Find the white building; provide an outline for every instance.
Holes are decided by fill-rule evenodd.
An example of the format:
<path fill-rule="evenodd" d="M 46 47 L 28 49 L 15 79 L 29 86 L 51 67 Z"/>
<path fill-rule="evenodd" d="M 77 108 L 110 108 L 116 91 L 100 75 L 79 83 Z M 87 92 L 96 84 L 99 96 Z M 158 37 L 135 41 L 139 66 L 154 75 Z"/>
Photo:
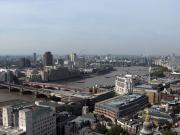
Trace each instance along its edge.
<path fill-rule="evenodd" d="M 23 133 L 26 133 L 26 135 L 56 135 L 56 117 L 53 110 L 52 110 L 48 107 L 41 107 L 34 105 L 28 105 L 21 108 L 21 106 L 17 106 L 15 105 L 13 106 L 9 106 L 3 107 L 2 115 L 3 119 L 3 125 L 4 129 L 9 128 L 13 129 L 17 129 Z M 17 108 L 19 107 L 19 109 Z M 18 124 L 15 124 L 16 123 Z"/>
<path fill-rule="evenodd" d="M 12 118 L 12 111 L 13 113 L 12 107 L 8 106 L 4 107 L 3 106 L 2 113 L 3 121 L 3 125 L 4 127 L 8 127 L 12 126 L 13 123 Z"/>
<path fill-rule="evenodd" d="M 71 55 L 70 53 L 70 61 L 72 62 L 76 62 L 77 58 L 77 57 L 76 53 L 72 53 Z"/>
<path fill-rule="evenodd" d="M 27 135 L 56 135 L 56 118 L 53 111 L 49 108 L 43 107 L 35 107 L 31 109 L 24 109 L 19 111 L 19 129 L 20 129 L 26 132 Z"/>
<path fill-rule="evenodd" d="M 115 84 L 115 90 L 117 94 L 121 94 L 122 95 L 130 93 L 133 93 L 133 79 L 132 75 L 125 75 L 124 77 L 118 76 L 116 77 Z"/>

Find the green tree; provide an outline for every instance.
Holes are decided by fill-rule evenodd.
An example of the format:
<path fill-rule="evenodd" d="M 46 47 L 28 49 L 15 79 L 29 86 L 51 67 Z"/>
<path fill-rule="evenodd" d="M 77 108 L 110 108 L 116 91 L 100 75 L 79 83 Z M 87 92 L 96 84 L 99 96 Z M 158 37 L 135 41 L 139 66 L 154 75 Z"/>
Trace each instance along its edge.
<path fill-rule="evenodd" d="M 166 129 L 163 134 L 164 135 L 178 135 L 171 130 L 171 129 Z"/>
<path fill-rule="evenodd" d="M 152 72 L 151 75 L 153 77 L 157 77 L 155 78 L 161 77 L 165 77 L 164 73 L 166 72 L 170 72 L 167 68 L 160 66 L 156 67 L 155 67 Z"/>
<path fill-rule="evenodd" d="M 98 123 L 96 127 L 96 132 L 102 134 L 108 133 L 106 132 L 108 131 L 106 127 L 106 126 L 99 123 Z"/>
<path fill-rule="evenodd" d="M 174 114 L 179 114 L 180 112 L 180 108 L 174 108 L 169 111 L 172 112 Z"/>
<path fill-rule="evenodd" d="M 127 132 L 120 127 L 121 126 L 115 125 L 105 134 L 108 135 L 118 135 L 122 134 L 123 135 L 127 135 Z"/>

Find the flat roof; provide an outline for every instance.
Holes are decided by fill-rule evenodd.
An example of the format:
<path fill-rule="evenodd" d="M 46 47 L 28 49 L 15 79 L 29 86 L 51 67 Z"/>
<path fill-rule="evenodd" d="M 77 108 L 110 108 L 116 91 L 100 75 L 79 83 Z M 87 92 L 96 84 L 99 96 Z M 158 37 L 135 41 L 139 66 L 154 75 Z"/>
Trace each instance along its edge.
<path fill-rule="evenodd" d="M 114 98 L 109 99 L 101 102 L 97 103 L 97 105 L 101 105 L 112 108 L 116 109 L 120 107 L 125 106 L 129 104 L 134 101 L 143 96 L 142 94 L 138 94 L 134 93 L 135 94 L 131 94 L 122 96 L 118 96 Z"/>
<path fill-rule="evenodd" d="M 20 111 L 24 112 L 28 112 L 31 111 L 32 113 L 32 117 L 36 119 L 38 117 L 44 114 L 52 112 L 52 110 L 48 107 L 44 107 L 33 105 L 35 106 L 28 107 L 24 109 L 20 110 Z"/>
<path fill-rule="evenodd" d="M 153 116 L 161 118 L 169 119 L 173 119 L 172 115 L 168 113 L 164 112 L 161 111 L 156 109 L 157 108 L 151 108 L 147 109 L 149 112 L 151 116 Z"/>
<path fill-rule="evenodd" d="M 31 108 L 32 112 L 32 117 L 35 118 L 36 118 L 44 114 L 52 112 L 52 110 L 48 107 L 41 107 L 37 106 L 39 107 L 36 106 Z"/>
<path fill-rule="evenodd" d="M 8 128 L 1 126 L 0 127 L 0 135 L 8 134 L 9 135 L 17 135 L 25 133 L 25 131 L 21 130 L 17 129 L 19 128 L 14 128 L 8 127 Z"/>
<path fill-rule="evenodd" d="M 135 86 L 135 88 L 142 88 L 152 90 L 157 90 L 158 89 L 158 85 L 154 84 L 143 84 Z"/>

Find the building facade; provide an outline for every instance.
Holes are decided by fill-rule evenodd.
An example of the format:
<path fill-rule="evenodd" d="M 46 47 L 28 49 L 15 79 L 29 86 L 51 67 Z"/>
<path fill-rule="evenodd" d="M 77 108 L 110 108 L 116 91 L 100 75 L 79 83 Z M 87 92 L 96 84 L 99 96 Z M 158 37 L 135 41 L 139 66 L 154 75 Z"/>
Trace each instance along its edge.
<path fill-rule="evenodd" d="M 36 108 L 28 109 L 24 109 L 19 111 L 19 129 L 20 129 L 26 132 L 27 135 L 56 135 L 56 118 L 54 112 L 52 111 L 48 108 L 38 107 L 34 107 Z"/>
<path fill-rule="evenodd" d="M 26 104 L 26 103 L 24 104 L 20 104 L 16 105 L 8 106 L 3 107 L 2 111 L 3 123 L 3 127 L 7 128 L 10 127 L 15 129 L 19 129 L 21 131 L 26 133 L 26 135 L 56 135 L 56 117 L 53 110 L 52 110 L 48 107 L 42 107 L 34 105 Z"/>
<path fill-rule="evenodd" d="M 161 101 L 161 96 L 160 91 L 157 85 L 145 84 L 141 84 L 143 85 L 138 85 L 134 87 L 134 93 L 145 94 L 147 96 L 148 96 L 149 103 L 152 105 L 157 104 Z"/>
<path fill-rule="evenodd" d="M 46 66 L 53 66 L 53 56 L 51 52 L 46 52 L 43 56 L 43 65 Z"/>
<path fill-rule="evenodd" d="M 116 93 L 122 95 L 126 94 L 133 93 L 133 80 L 132 75 L 127 75 L 123 77 L 119 76 L 116 77 L 115 85 L 115 89 Z"/>
<path fill-rule="evenodd" d="M 102 114 L 107 117 L 113 120 L 114 122 L 121 117 L 130 116 L 134 115 L 136 113 L 140 110 L 145 108 L 149 103 L 148 102 L 148 97 L 144 95 L 138 94 L 130 94 L 128 95 L 120 96 L 103 101 L 95 104 L 95 113 Z"/>

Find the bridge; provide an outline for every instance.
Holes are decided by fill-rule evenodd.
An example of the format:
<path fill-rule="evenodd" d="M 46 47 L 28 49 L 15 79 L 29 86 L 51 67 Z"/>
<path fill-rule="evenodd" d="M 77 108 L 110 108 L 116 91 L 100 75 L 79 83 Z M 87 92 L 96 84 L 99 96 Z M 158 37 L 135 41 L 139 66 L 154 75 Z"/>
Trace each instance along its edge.
<path fill-rule="evenodd" d="M 61 90 L 65 90 L 63 89 L 70 90 L 78 91 L 82 91 L 85 90 L 80 88 L 67 86 L 65 85 L 55 84 L 49 83 L 45 83 L 31 82 L 26 82 L 22 84 L 24 85 L 22 86 L 26 86 L 36 88 L 46 89 Z"/>
<path fill-rule="evenodd" d="M 15 89 L 19 91 L 21 96 L 22 94 L 28 92 L 32 93 L 37 97 L 39 95 L 43 95 L 47 97 L 50 97 L 52 95 L 52 91 L 47 89 L 41 89 L 30 87 L 25 86 L 21 85 L 6 83 L 4 83 L 0 82 L 0 86 L 3 87 L 7 88 L 9 92 L 10 92 Z"/>
<path fill-rule="evenodd" d="M 9 92 L 10 92 L 15 89 L 16 91 L 17 89 L 20 93 L 20 95 L 27 92 L 33 93 L 37 98 L 38 95 L 42 95 L 47 97 L 51 97 L 53 96 L 61 98 L 62 97 L 67 97 L 72 95 L 80 91 L 83 91 L 83 89 L 73 87 L 69 87 L 64 85 L 55 84 L 45 83 L 41 83 L 33 82 L 23 83 L 22 85 L 10 83 L 2 82 L 0 82 L 0 86 L 3 87 L 7 88 Z"/>

